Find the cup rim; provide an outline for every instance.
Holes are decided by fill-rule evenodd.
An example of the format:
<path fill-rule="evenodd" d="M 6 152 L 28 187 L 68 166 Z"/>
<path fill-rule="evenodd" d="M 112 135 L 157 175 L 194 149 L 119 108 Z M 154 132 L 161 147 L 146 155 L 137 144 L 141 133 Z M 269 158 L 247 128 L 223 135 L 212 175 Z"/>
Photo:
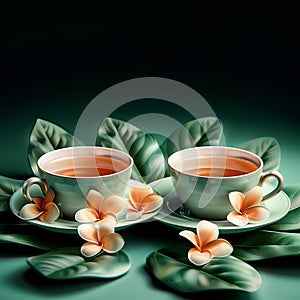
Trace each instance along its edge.
<path fill-rule="evenodd" d="M 134 162 L 133 159 L 128 153 L 112 148 L 97 146 L 69 146 L 71 147 L 67 147 L 53 150 L 43 154 L 38 160 L 37 163 L 38 169 L 42 172 L 49 175 L 55 176 L 61 178 L 65 178 L 78 180 L 85 179 L 107 178 L 114 176 L 119 175 L 127 171 L 132 168 Z M 102 150 L 100 149 L 106 150 L 122 155 L 128 159 L 129 159 L 130 163 L 129 164 L 126 168 L 114 173 L 105 175 L 93 176 L 69 176 L 60 174 L 47 170 L 41 166 L 41 164 L 47 157 L 48 156 L 53 155 L 53 153 L 57 153 L 67 151 L 72 151 L 75 149 L 97 149 Z"/>
<path fill-rule="evenodd" d="M 246 177 L 253 174 L 257 173 L 262 171 L 263 165 L 263 160 L 256 154 L 250 151 L 235 147 L 221 146 L 202 146 L 200 147 L 191 147 L 176 151 L 169 156 L 167 162 L 168 162 L 168 166 L 174 171 L 185 175 L 198 178 L 213 179 L 219 179 L 228 180 L 233 178 L 237 178 Z M 226 150 L 226 149 L 235 151 L 247 154 L 255 158 L 259 161 L 259 165 L 256 170 L 253 171 L 245 174 L 230 176 L 208 176 L 193 174 L 187 172 L 179 169 L 171 165 L 171 160 L 174 159 L 174 156 L 177 155 L 182 152 L 187 152 L 192 150 L 193 148 L 196 152 L 198 148 L 199 149 L 217 149 L 217 148 Z"/>

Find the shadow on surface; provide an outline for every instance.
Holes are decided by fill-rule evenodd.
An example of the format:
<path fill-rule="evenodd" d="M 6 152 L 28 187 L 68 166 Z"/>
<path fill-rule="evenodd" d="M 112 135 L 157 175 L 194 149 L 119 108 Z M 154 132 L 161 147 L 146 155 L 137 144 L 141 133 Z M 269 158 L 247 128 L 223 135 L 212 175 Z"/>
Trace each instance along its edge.
<path fill-rule="evenodd" d="M 179 236 L 180 230 L 174 228 L 155 220 L 150 221 L 138 224 L 135 225 L 122 231 L 121 233 L 123 237 L 126 241 L 130 241 L 130 243 L 134 243 L 141 244 L 141 242 L 145 242 L 147 244 L 155 243 L 156 244 L 161 244 L 161 247 L 167 247 L 180 244 L 182 242 L 183 238 Z"/>
<path fill-rule="evenodd" d="M 41 254 L 48 251 L 35 248 L 30 246 L 18 244 L 8 243 L 1 243 L 0 252 L 0 260 L 2 259 L 11 258 L 32 256 Z"/>
<path fill-rule="evenodd" d="M 233 300 L 250 300 L 255 298 L 253 294 L 241 291 L 229 290 L 223 290 L 205 291 L 197 293 L 185 293 L 173 290 L 173 289 L 162 283 L 157 279 L 156 279 L 146 266 L 143 267 L 143 272 L 147 274 L 150 279 L 150 283 L 148 284 L 152 286 L 152 287 L 161 291 L 166 291 L 174 294 L 185 299 L 209 299 L 214 298 L 212 299 Z"/>
<path fill-rule="evenodd" d="M 111 279 L 99 279 L 89 278 L 83 279 L 61 280 L 54 280 L 48 279 L 40 275 L 32 269 L 28 269 L 24 271 L 24 267 L 16 272 L 10 273 L 7 277 L 6 281 L 6 285 L 10 285 L 12 289 L 17 289 L 20 291 L 24 290 L 28 291 L 45 296 L 46 295 L 62 295 L 73 294 L 98 287 L 108 284 L 119 278 Z"/>
<path fill-rule="evenodd" d="M 259 271 L 264 271 L 262 272 L 288 276 L 300 276 L 300 256 L 287 256 L 285 257 L 281 257 L 263 260 L 264 261 L 259 261 L 247 262 L 250 264 Z"/>

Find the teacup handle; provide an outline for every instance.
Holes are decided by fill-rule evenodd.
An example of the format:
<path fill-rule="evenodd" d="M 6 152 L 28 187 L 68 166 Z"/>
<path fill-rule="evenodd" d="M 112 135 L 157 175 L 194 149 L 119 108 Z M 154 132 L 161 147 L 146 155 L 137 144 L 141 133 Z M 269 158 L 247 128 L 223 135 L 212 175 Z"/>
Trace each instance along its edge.
<path fill-rule="evenodd" d="M 48 190 L 48 188 L 46 183 L 44 180 L 37 177 L 31 177 L 25 181 L 23 185 L 22 190 L 23 195 L 27 201 L 32 202 L 34 202 L 30 194 L 30 189 L 32 185 L 37 184 L 41 189 L 44 194 L 46 194 Z"/>
<path fill-rule="evenodd" d="M 275 177 L 277 180 L 277 186 L 270 192 L 264 196 L 263 197 L 262 201 L 266 200 L 277 194 L 282 190 L 284 181 L 283 182 L 283 177 L 281 173 L 277 171 L 269 171 L 271 172 L 264 173 L 262 174 L 258 185 L 261 186 L 262 186 L 266 179 L 270 177 Z"/>

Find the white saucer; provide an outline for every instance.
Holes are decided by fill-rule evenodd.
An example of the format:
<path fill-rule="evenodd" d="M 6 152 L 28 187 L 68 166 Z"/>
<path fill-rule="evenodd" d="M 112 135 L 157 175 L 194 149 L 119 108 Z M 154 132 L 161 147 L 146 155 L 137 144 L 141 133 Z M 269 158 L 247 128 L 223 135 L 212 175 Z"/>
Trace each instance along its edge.
<path fill-rule="evenodd" d="M 42 222 L 38 219 L 25 221 L 29 223 L 51 231 L 63 233 L 77 234 L 77 228 L 80 223 L 70 220 L 66 220 L 59 218 L 55 221 L 51 223 Z M 29 202 L 24 198 L 21 188 L 12 195 L 9 202 L 10 208 L 14 215 L 21 219 L 19 213 L 21 209 L 24 205 Z M 149 220 L 158 213 L 159 210 L 153 212 L 142 215 L 139 219 L 135 220 L 126 220 L 124 215 L 120 215 L 118 223 L 115 228 L 117 231 L 142 222 Z M 32 186 L 33 191 L 37 196 L 40 195 L 42 196 L 41 192 L 38 186 Z M 130 180 L 128 187 L 138 185 L 141 183 L 134 180 Z"/>
<path fill-rule="evenodd" d="M 200 219 L 196 217 L 188 216 L 185 212 L 184 208 L 177 198 L 173 190 L 172 178 L 168 177 L 154 182 L 150 184 L 155 192 L 161 194 L 164 198 L 164 203 L 158 214 L 153 218 L 166 224 L 181 230 L 191 228 L 195 229 Z M 279 220 L 285 216 L 290 209 L 290 205 L 291 205 L 289 197 L 282 191 L 275 196 L 265 201 L 265 206 L 269 209 L 271 213 L 268 219 L 261 223 L 250 223 L 245 226 L 236 226 L 226 220 L 217 221 L 213 220 L 208 220 L 217 225 L 219 229 L 220 233 L 228 234 L 244 232 L 257 229 L 271 224 Z M 272 184 L 267 182 L 263 186 L 264 193 L 272 189 Z M 176 211 L 170 210 L 170 206 L 174 207 L 175 202 Z"/>

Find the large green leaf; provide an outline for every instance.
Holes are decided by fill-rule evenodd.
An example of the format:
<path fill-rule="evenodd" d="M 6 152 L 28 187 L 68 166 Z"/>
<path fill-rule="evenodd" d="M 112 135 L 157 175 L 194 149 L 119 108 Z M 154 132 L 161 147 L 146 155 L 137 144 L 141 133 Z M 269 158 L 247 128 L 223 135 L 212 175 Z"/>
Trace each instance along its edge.
<path fill-rule="evenodd" d="M 96 142 L 97 145 L 120 150 L 128 153 L 132 145 L 137 138 L 145 134 L 145 132 L 133 125 L 127 122 L 120 120 L 107 117 L 101 124 L 98 130 L 98 134 Z"/>
<path fill-rule="evenodd" d="M 85 260 L 80 254 L 79 248 L 73 247 L 68 248 L 64 248 L 49 252 L 41 255 L 30 257 L 27 260 L 30 266 L 36 270 L 39 273 L 45 277 L 58 280 L 85 278 L 111 278 L 118 277 L 129 271 L 131 265 L 128 257 L 123 251 L 113 254 L 108 254 L 104 253 L 91 260 Z"/>
<path fill-rule="evenodd" d="M 155 138 L 149 134 L 146 134 L 144 131 L 129 123 L 124 121 L 111 118 L 106 118 L 99 127 L 96 145 L 117 149 L 130 154 L 134 160 L 134 164 L 132 174 L 132 178 L 139 181 L 149 182 L 164 177 L 165 171 L 164 157 Z"/>
<path fill-rule="evenodd" d="M 220 141 L 222 137 L 222 125 L 219 119 L 214 117 L 206 117 L 190 121 L 181 126 L 172 133 L 169 138 L 165 140 L 161 147 L 166 157 L 179 150 L 197 146 L 198 147 L 200 146 L 219 145 Z"/>
<path fill-rule="evenodd" d="M 290 186 L 285 186 L 283 187 L 283 191 L 288 195 L 291 201 L 291 206 L 290 210 L 292 210 L 296 209 L 300 207 L 300 185 L 288 185 Z"/>
<path fill-rule="evenodd" d="M 54 244 L 49 241 L 41 240 L 32 235 L 28 234 L 19 234 L 15 233 L 9 234 L 1 234 L 0 232 L 0 243 L 10 243 L 23 245 L 39 249 L 46 250 L 54 249 L 58 245 L 52 245 Z"/>
<path fill-rule="evenodd" d="M 28 157 L 32 170 L 36 176 L 40 176 L 39 171 L 37 166 L 37 162 L 39 158 L 44 154 L 53 150 L 73 146 L 79 146 L 84 144 L 72 135 L 60 127 L 54 124 L 47 121 L 41 119 L 37 119 L 31 133 L 28 151 Z"/>
<path fill-rule="evenodd" d="M 147 266 L 156 278 L 171 288 L 178 291 L 188 293 L 193 293 L 211 290 L 218 290 L 222 289 L 239 290 L 251 292 L 257 290 L 261 284 L 261 278 L 258 272 L 252 267 L 246 263 L 232 256 L 224 258 L 215 258 L 202 267 L 193 266 L 187 259 L 188 247 L 175 247 L 173 248 L 167 248 L 156 251 L 150 254 L 147 259 Z"/>
<path fill-rule="evenodd" d="M 255 231 L 248 234 L 243 237 L 235 242 L 231 242 L 234 248 L 233 255 L 243 260 L 247 261 L 251 261 L 260 260 L 283 256 L 300 255 L 300 233 L 292 233 L 282 232 L 263 230 L 258 230 L 260 231 Z"/>
<path fill-rule="evenodd" d="M 155 138 L 149 134 L 144 135 L 139 137 L 135 140 L 130 149 L 129 153 L 132 157 L 139 172 L 145 182 L 149 183 L 159 179 L 164 178 L 166 170 L 164 157 L 162 152 Z"/>
<path fill-rule="evenodd" d="M 280 146 L 278 142 L 275 138 L 271 137 L 263 137 L 251 140 L 239 145 L 238 148 L 240 148 L 254 153 L 258 155 L 263 160 L 264 164 L 263 171 L 277 170 L 278 169 L 280 165 L 281 155 Z"/>
<path fill-rule="evenodd" d="M 14 192 L 15 192 L 20 188 L 23 186 L 24 181 L 10 178 L 4 176 L 0 176 L 0 212 L 8 211 L 9 209 L 9 202 L 10 198 Z"/>
<path fill-rule="evenodd" d="M 166 163 L 169 156 L 175 152 L 184 149 L 192 147 L 208 146 L 210 145 L 212 146 L 219 145 L 221 140 L 223 131 L 222 126 L 220 120 L 214 117 L 206 117 L 190 121 L 184 124 L 178 128 L 162 143 L 161 148 L 165 157 Z M 170 176 L 168 168 L 166 171 L 166 176 Z"/>
<path fill-rule="evenodd" d="M 291 201 L 291 206 L 290 210 L 286 216 L 285 216 L 277 222 L 269 226 L 268 225 L 268 229 L 275 230 L 283 231 L 298 230 L 300 229 L 300 186 L 292 185 L 294 186 L 289 186 L 283 187 L 283 191 L 288 195 Z"/>
<path fill-rule="evenodd" d="M 34 226 L 30 225 L 26 223 L 14 224 L 2 223 L 4 224 L 0 224 L 0 243 L 7 243 L 11 244 L 27 246 L 35 248 L 44 250 L 48 250 L 55 249 L 59 247 L 64 247 L 72 245 L 78 244 L 80 240 L 78 237 L 78 239 L 73 237 L 69 239 L 64 235 L 59 233 L 49 232 L 45 233 L 45 231 Z"/>

